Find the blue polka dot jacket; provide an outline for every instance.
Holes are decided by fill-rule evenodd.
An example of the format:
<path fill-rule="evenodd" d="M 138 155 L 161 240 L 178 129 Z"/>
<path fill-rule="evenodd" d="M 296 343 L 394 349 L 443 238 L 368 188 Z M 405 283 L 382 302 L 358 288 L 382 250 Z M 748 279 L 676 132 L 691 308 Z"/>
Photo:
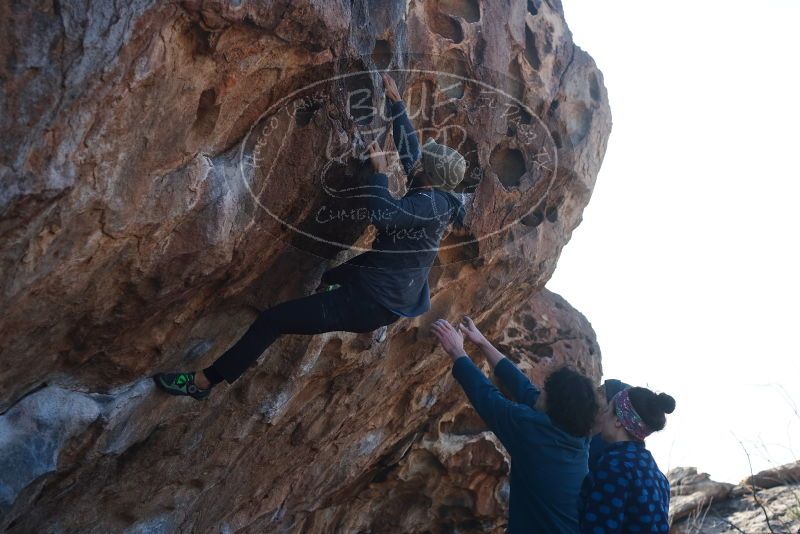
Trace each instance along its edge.
<path fill-rule="evenodd" d="M 660 470 L 643 442 L 628 441 L 607 444 L 603 453 L 591 469 L 584 482 L 581 495 L 580 532 L 591 534 L 630 533 L 665 533 L 669 532 L 668 515 L 670 486 L 668 480 Z"/>

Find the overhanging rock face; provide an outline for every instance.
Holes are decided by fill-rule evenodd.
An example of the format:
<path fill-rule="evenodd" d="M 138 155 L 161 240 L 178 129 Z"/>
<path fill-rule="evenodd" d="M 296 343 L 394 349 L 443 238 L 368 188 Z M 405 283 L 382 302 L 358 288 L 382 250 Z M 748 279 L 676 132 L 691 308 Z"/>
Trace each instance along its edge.
<path fill-rule="evenodd" d="M 0 474 L 1 527 L 13 532 L 205 531 L 348 532 L 431 532 L 500 530 L 505 512 L 505 464 L 501 447 L 485 432 L 449 375 L 449 365 L 427 330 L 433 319 L 468 314 L 535 378 L 568 360 L 598 379 L 601 359 L 589 324 L 560 298 L 541 290 L 588 202 L 612 126 L 603 78 L 589 56 L 573 44 L 559 1 L 265 2 L 206 1 L 109 3 L 90 2 L 5 2 L 0 8 L 0 96 Z M 378 68 L 392 69 L 419 132 L 459 149 L 471 164 L 462 192 L 467 208 L 467 227 L 447 237 L 431 274 L 432 309 L 428 314 L 391 325 L 385 338 L 343 333 L 281 338 L 235 386 L 219 388 L 206 403 L 159 396 L 146 377 L 160 370 L 204 367 L 241 335 L 258 309 L 313 291 L 322 272 L 367 245 L 370 231 L 345 193 L 362 177 L 357 158 L 365 140 L 377 138 L 389 149 Z M 402 190 L 397 163 L 391 179 Z"/>

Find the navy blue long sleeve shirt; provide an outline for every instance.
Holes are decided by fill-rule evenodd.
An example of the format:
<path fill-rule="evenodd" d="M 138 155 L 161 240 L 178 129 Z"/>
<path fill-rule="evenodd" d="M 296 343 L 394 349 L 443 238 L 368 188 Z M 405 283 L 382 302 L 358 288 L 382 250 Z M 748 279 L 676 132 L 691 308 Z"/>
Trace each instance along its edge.
<path fill-rule="evenodd" d="M 372 250 L 347 261 L 346 267 L 356 266 L 355 280 L 372 297 L 389 310 L 401 316 L 412 317 L 420 315 L 430 309 L 428 274 L 438 253 L 439 244 L 449 223 L 463 224 L 464 208 L 460 199 L 452 193 L 438 189 L 413 189 L 400 199 L 394 198 L 389 192 L 387 175 L 375 172 L 369 179 L 367 200 L 371 221 L 378 231 L 372 245 Z M 393 102 L 389 106 L 393 122 L 393 135 L 403 169 L 408 175 L 421 155 L 419 141 L 402 102 Z"/>
<path fill-rule="evenodd" d="M 414 165 L 421 157 L 421 149 L 418 137 L 414 128 L 407 115 L 404 103 L 401 100 L 396 102 L 388 102 L 388 107 L 392 123 L 393 140 L 397 149 L 401 165 L 407 177 L 410 177 L 411 171 Z"/>
<path fill-rule="evenodd" d="M 546 413 L 536 410 L 534 406 L 540 392 L 520 370 L 508 359 L 503 359 L 495 366 L 494 373 L 514 400 L 507 399 L 473 363 L 467 356 L 455 360 L 452 372 L 464 390 L 473 406 L 492 432 L 497 436 L 511 457 L 509 519 L 508 534 L 551 533 L 577 533 L 580 485 L 587 474 L 588 439 L 575 437 L 556 427 Z"/>
<path fill-rule="evenodd" d="M 580 514 L 581 533 L 594 534 L 635 533 L 665 533 L 669 531 L 668 515 L 670 487 L 667 478 L 659 469 L 643 442 L 626 441 L 606 444 L 604 452 L 596 461 L 587 478 L 582 495 L 582 508 Z"/>

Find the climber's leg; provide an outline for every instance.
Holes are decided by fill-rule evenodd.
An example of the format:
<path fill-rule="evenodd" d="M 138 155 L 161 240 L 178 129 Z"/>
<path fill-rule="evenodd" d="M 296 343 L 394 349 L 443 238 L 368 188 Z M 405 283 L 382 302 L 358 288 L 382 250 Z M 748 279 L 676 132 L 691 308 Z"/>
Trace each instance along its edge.
<path fill-rule="evenodd" d="M 344 263 L 326 271 L 322 276 L 320 282 L 320 287 L 335 285 L 342 286 L 353 283 L 357 273 L 358 267 L 347 263 Z"/>
<path fill-rule="evenodd" d="M 320 282 L 315 292 L 331 291 L 351 282 L 351 276 L 349 272 L 350 266 L 346 263 L 327 271 L 322 276 Z"/>
<path fill-rule="evenodd" d="M 208 368 L 204 370 L 204 374 L 213 385 L 223 380 L 232 383 L 282 334 L 304 334 L 309 335 L 335 331 L 368 332 L 395 321 L 400 317 L 384 308 L 370 297 L 350 284 L 337 289 L 286 302 L 268 309 L 261 313 L 242 338 Z"/>

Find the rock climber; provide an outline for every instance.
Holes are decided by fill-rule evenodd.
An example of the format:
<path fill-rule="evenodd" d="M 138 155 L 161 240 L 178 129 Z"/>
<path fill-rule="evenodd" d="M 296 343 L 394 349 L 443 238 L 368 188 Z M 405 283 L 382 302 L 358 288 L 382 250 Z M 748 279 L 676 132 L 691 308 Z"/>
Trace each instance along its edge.
<path fill-rule="evenodd" d="M 401 317 L 413 317 L 423 314 L 430 309 L 428 275 L 437 254 L 440 241 L 449 224 L 464 225 L 464 204 L 452 191 L 464 177 L 467 161 L 457 151 L 430 139 L 420 148 L 418 137 L 408 117 L 395 81 L 387 74 L 382 74 L 388 108 L 392 121 L 393 137 L 407 181 L 407 193 L 399 200 L 391 196 L 388 189 L 387 162 L 377 143 L 373 141 L 367 146 L 372 170 L 368 182 L 370 214 L 380 214 L 370 219 L 377 231 L 371 250 L 325 273 L 319 286 L 331 289 L 276 305 L 261 312 L 243 336 L 210 366 L 199 372 L 180 372 L 160 373 L 154 376 L 157 386 L 170 394 L 188 396 L 201 400 L 208 397 L 212 388 L 224 380 L 230 384 L 239 378 L 280 335 L 287 334 L 310 335 L 334 331 L 369 332 L 397 321 Z"/>
<path fill-rule="evenodd" d="M 589 438 L 598 409 L 594 386 L 589 378 L 568 367 L 561 367 L 548 375 L 542 392 L 508 359 L 487 340 L 469 317 L 464 317 L 457 329 L 444 319 L 437 320 L 432 326 L 432 331 L 454 363 L 452 372 L 477 412 L 510 454 L 511 462 L 508 533 L 577 533 L 579 526 L 579 504 L 581 485 L 588 472 L 587 465 Z M 506 398 L 464 352 L 464 336 L 478 346 L 498 379 L 513 400 Z"/>
<path fill-rule="evenodd" d="M 669 532 L 668 512 L 669 508 L 670 486 L 667 478 L 659 469 L 650 452 L 646 449 L 644 441 L 651 433 L 662 430 L 666 423 L 666 415 L 675 410 L 675 399 L 664 393 L 657 394 L 648 389 L 639 387 L 627 387 L 616 393 L 598 417 L 597 425 L 606 444 L 603 453 L 593 464 L 581 491 L 580 529 L 582 533 L 602 534 L 636 532 Z"/>

